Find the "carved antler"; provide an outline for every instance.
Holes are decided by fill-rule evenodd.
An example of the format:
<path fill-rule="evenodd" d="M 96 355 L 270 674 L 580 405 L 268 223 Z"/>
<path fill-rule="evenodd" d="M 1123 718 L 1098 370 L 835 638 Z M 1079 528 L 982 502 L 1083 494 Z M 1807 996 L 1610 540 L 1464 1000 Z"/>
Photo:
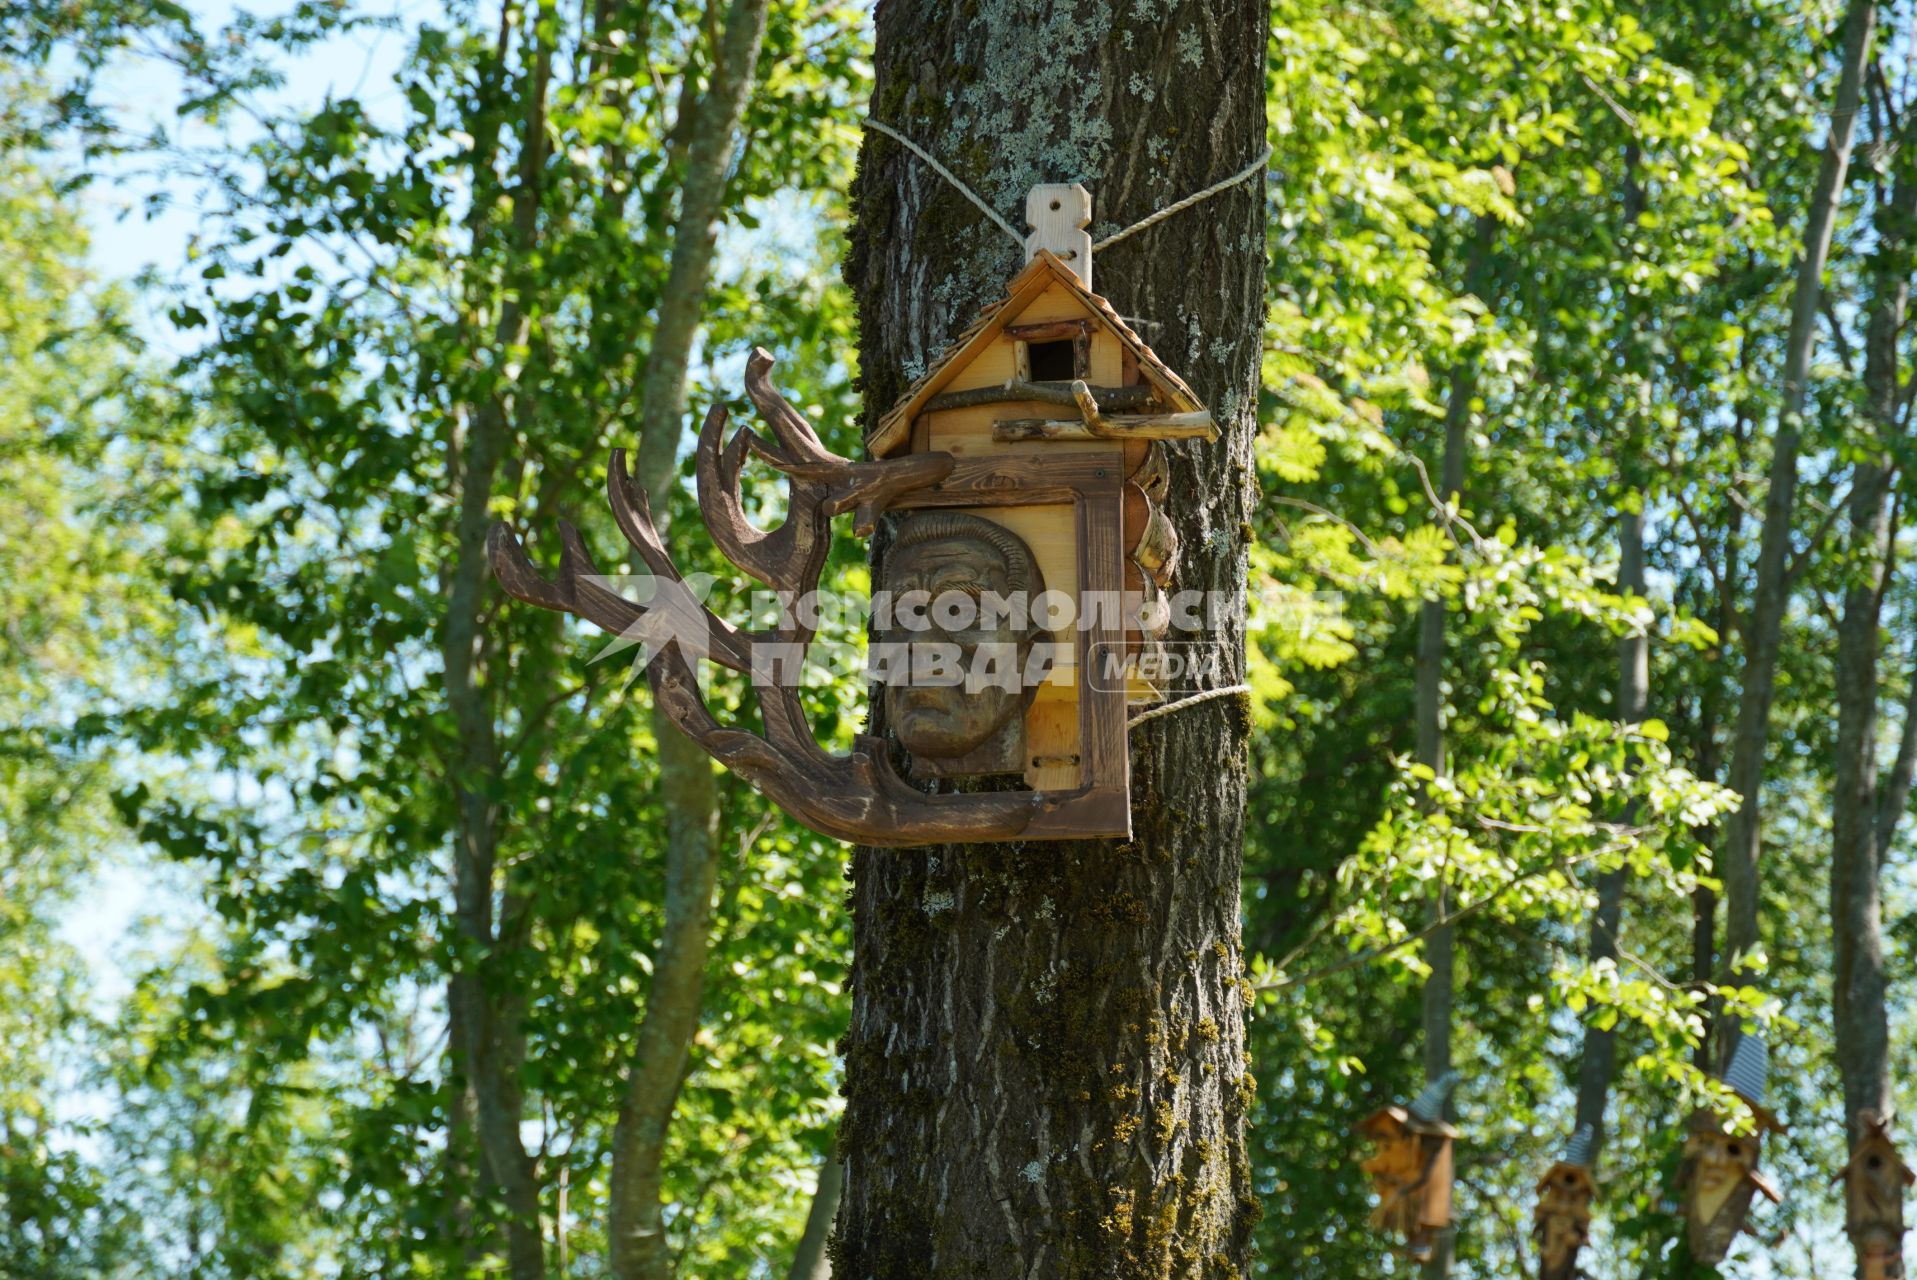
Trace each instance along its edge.
<path fill-rule="evenodd" d="M 935 484 L 950 474 L 955 460 L 947 453 L 930 453 L 861 464 L 826 450 L 807 421 L 770 384 L 773 357 L 755 347 L 745 373 L 746 394 L 778 441 L 778 448 L 750 429 L 741 429 L 727 445 L 720 446 L 726 419 L 721 406 L 709 413 L 699 438 L 696 465 L 700 499 L 713 540 L 728 559 L 759 581 L 783 593 L 797 594 L 816 586 L 829 547 L 831 518 L 855 509 L 854 530 L 862 538 L 872 535 L 878 514 L 900 495 Z M 738 483 L 748 454 L 755 455 L 788 477 L 790 504 L 787 520 L 774 532 L 761 532 L 744 516 Z"/>
<path fill-rule="evenodd" d="M 1048 835 L 1046 817 L 1071 799 L 1031 792 L 930 796 L 911 787 L 890 768 L 883 740 L 859 734 L 849 755 L 835 757 L 818 746 L 793 687 L 770 678 L 772 662 L 810 644 L 813 634 L 792 609 L 772 632 L 743 632 L 678 591 L 668 591 L 664 607 L 637 605 L 605 587 L 576 529 L 562 521 L 559 580 L 542 579 L 507 525 L 494 524 L 487 545 L 496 576 L 509 596 L 575 616 L 652 647 L 647 671 L 657 707 L 720 763 L 746 779 L 799 820 L 827 835 L 872 844 L 896 845 Z M 879 514 L 901 496 L 937 484 L 952 472 L 955 459 L 945 452 L 858 463 L 827 451 L 807 422 L 770 384 L 773 357 L 755 348 L 745 371 L 747 394 L 777 443 L 743 427 L 725 443 L 726 410 L 717 405 L 708 413 L 698 442 L 696 468 L 701 504 L 713 540 L 734 564 L 789 599 L 816 588 L 829 548 L 831 518 L 851 510 L 859 534 L 870 535 Z M 764 737 L 720 726 L 703 703 L 689 656 L 677 641 L 691 627 L 703 627 L 711 660 L 753 676 L 766 730 Z M 646 493 L 628 476 L 623 449 L 612 452 L 607 500 L 620 529 L 650 573 L 675 585 L 684 583 L 652 521 Z M 788 515 L 778 529 L 762 532 L 745 517 L 738 481 L 749 453 L 788 477 Z M 760 650 L 775 643 L 780 650 L 761 661 Z"/>

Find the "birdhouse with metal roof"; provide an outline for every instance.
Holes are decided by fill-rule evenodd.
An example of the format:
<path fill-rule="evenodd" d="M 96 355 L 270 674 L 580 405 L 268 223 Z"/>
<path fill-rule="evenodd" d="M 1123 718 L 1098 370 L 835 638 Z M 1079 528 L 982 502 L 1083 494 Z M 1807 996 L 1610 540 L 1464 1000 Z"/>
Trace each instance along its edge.
<path fill-rule="evenodd" d="M 1533 1234 L 1539 1253 L 1539 1280 L 1576 1280 L 1578 1254 L 1588 1241 L 1596 1188 L 1590 1165 L 1595 1146 L 1595 1131 L 1591 1125 L 1579 1126 L 1561 1159 L 1555 1162 L 1536 1184 L 1537 1202 L 1534 1209 Z"/>
<path fill-rule="evenodd" d="M 1443 1119 L 1449 1095 L 1457 1080 L 1454 1072 L 1429 1085 L 1410 1107 L 1385 1106 L 1357 1126 L 1358 1133 L 1374 1142 L 1374 1150 L 1360 1164 L 1379 1200 L 1370 1217 L 1371 1227 L 1394 1237 L 1412 1260 L 1422 1261 L 1432 1256 L 1442 1233 L 1450 1228 L 1456 1130 Z"/>
<path fill-rule="evenodd" d="M 1687 1245 L 1694 1260 L 1708 1266 L 1722 1262 L 1739 1232 L 1744 1229 L 1753 1199 L 1760 1194 L 1774 1204 L 1781 1203 L 1780 1193 L 1758 1169 L 1765 1132 L 1782 1130 L 1767 1102 L 1768 1048 L 1762 1037 L 1745 1034 L 1738 1041 L 1722 1079 L 1753 1123 L 1749 1131 L 1727 1131 L 1724 1121 L 1710 1109 L 1701 1109 L 1691 1116 L 1674 1188 L 1686 1220 Z"/>

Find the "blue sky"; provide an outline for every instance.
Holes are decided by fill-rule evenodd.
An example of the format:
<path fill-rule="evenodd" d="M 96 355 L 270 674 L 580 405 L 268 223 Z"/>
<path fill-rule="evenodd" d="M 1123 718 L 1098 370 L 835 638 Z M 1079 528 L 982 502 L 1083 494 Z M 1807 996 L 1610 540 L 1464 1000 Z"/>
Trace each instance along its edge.
<path fill-rule="evenodd" d="M 130 281 L 149 271 L 162 288 L 141 295 L 136 313 L 144 336 L 161 357 L 182 354 L 189 345 L 165 319 L 165 284 L 178 275 L 201 221 L 201 193 L 191 177 L 158 171 L 149 165 L 128 163 L 84 189 L 83 207 L 90 233 L 90 261 L 99 278 Z M 107 1006 L 117 1002 L 129 991 L 129 950 L 147 936 L 154 941 L 186 932 L 203 911 L 183 872 L 157 864 L 132 847 L 108 851 L 91 891 L 79 897 L 62 932 L 87 958 L 93 970 L 95 999 Z M 314 46 L 306 57 L 288 65 L 285 83 L 270 101 L 288 107 L 318 104 L 330 96 L 358 95 L 376 112 L 382 104 L 399 102 L 394 75 L 405 52 L 405 31 L 360 33 Z M 129 127 L 164 125 L 176 129 L 170 108 L 182 98 L 182 82 L 173 68 L 158 59 L 134 56 L 114 67 L 105 81 L 106 97 Z M 217 0 L 192 7 L 203 29 L 217 29 L 235 17 L 236 6 Z M 185 142 L 234 145 L 244 140 L 245 127 L 219 135 L 200 125 L 184 135 Z M 413 3 L 392 10 L 401 19 L 430 7 Z"/>

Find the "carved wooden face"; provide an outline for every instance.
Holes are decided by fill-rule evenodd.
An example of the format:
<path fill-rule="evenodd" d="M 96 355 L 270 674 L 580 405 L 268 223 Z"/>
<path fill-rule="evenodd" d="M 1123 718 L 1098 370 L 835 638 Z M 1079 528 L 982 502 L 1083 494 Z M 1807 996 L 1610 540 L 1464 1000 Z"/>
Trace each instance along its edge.
<path fill-rule="evenodd" d="M 890 679 L 884 694 L 888 723 L 910 754 L 936 760 L 970 756 L 1002 734 L 1015 733 L 1032 692 L 1023 679 L 1038 629 L 1032 615 L 1043 584 L 1030 549 L 1015 534 L 983 518 L 952 512 L 927 512 L 909 518 L 886 557 L 882 586 L 894 600 L 893 623 L 881 640 L 911 647 L 909 680 Z"/>
<path fill-rule="evenodd" d="M 1886 1133 L 1887 1125 L 1868 1112 L 1861 1118 L 1868 1133 L 1854 1148 L 1844 1174 L 1847 1204 L 1846 1229 L 1858 1253 L 1860 1280 L 1903 1280 L 1904 1199 L 1911 1176 Z"/>
<path fill-rule="evenodd" d="M 1379 1146 L 1375 1152 L 1363 1160 L 1361 1168 L 1372 1179 L 1381 1198 L 1387 1198 L 1417 1183 L 1424 1174 L 1425 1158 L 1422 1146 L 1416 1135 L 1402 1130 L 1394 1134 L 1378 1135 Z"/>
<path fill-rule="evenodd" d="M 1712 1129 L 1694 1129 L 1686 1140 L 1686 1156 L 1693 1161 L 1691 1193 L 1691 1213 L 1696 1220 L 1707 1222 L 1713 1220 L 1744 1182 L 1755 1167 L 1759 1150 L 1758 1140 L 1754 1136 L 1726 1134 Z"/>

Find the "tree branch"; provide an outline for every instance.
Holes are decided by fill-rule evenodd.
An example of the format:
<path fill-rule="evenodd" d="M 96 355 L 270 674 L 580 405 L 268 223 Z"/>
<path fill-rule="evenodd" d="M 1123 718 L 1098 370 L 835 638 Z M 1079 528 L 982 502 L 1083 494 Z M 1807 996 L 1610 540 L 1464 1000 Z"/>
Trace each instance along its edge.
<path fill-rule="evenodd" d="M 1914 779 L 1917 779 L 1917 664 L 1913 664 L 1909 688 L 1903 710 L 1903 721 L 1898 751 L 1892 768 L 1882 785 L 1877 816 L 1877 847 L 1881 853 L 1888 849 L 1907 807 Z"/>
<path fill-rule="evenodd" d="M 1260 992 L 1279 990 L 1308 985 L 1388 957 L 1419 943 L 1428 937 L 1498 903 L 1522 886 L 1552 873 L 1566 871 L 1600 857 L 1611 849 L 1607 847 L 1573 858 L 1561 859 L 1512 878 L 1496 890 L 1458 909 L 1433 918 L 1424 928 L 1384 946 L 1371 948 L 1296 978 L 1286 977 L 1259 985 L 1254 989 Z"/>

